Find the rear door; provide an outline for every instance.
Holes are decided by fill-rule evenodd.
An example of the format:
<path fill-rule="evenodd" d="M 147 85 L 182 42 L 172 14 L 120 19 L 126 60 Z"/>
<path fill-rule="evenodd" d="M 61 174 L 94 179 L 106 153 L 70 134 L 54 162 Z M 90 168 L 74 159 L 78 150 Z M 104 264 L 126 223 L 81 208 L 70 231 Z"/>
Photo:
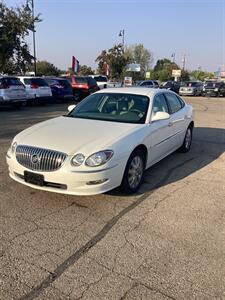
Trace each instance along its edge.
<path fill-rule="evenodd" d="M 185 104 L 181 98 L 175 94 L 171 93 L 167 92 L 169 93 L 165 93 L 165 97 L 166 97 L 169 109 L 170 117 L 170 142 L 169 146 L 170 150 L 172 150 L 178 148 L 183 142 L 186 130 L 186 122 L 187 122 L 185 114 Z"/>

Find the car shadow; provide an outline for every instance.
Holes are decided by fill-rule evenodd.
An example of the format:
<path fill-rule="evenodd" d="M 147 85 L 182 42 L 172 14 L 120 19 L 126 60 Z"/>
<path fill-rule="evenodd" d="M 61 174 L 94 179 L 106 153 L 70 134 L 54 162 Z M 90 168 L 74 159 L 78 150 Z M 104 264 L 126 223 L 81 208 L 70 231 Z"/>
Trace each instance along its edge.
<path fill-rule="evenodd" d="M 164 159 L 145 171 L 143 183 L 138 192 L 137 195 L 143 194 L 166 185 L 179 181 L 201 169 L 210 164 L 223 154 L 225 151 L 225 129 L 220 128 L 216 128 L 196 127 L 193 133 L 193 140 L 191 150 L 187 153 L 181 153 L 177 151 L 165 158 Z M 123 197 L 124 196 L 128 196 L 121 193 L 118 188 L 106 193 L 111 195 Z"/>

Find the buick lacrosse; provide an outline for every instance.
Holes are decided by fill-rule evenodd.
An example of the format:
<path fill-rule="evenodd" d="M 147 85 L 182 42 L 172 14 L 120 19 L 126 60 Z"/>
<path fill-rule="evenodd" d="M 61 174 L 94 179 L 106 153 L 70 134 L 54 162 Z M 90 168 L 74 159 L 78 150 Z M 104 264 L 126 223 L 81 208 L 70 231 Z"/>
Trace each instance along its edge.
<path fill-rule="evenodd" d="M 89 96 L 77 105 L 70 105 L 68 114 L 35 125 L 19 133 L 13 140 L 6 157 L 9 168 L 10 177 L 22 184 L 38 189 L 61 193 L 79 195 L 91 195 L 105 192 L 120 186 L 125 193 L 133 193 L 138 190 L 142 182 L 144 170 L 156 163 L 171 153 L 178 149 L 184 152 L 188 152 L 191 146 L 194 123 L 192 107 L 176 94 L 168 90 L 143 88 L 114 88 L 103 90 Z"/>

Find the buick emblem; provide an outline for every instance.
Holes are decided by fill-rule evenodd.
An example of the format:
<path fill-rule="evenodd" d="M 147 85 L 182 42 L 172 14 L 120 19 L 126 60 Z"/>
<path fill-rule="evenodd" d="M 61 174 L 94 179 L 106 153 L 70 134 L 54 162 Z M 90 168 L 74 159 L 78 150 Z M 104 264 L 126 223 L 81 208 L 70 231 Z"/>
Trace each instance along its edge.
<path fill-rule="evenodd" d="M 33 156 L 32 154 L 31 161 L 34 165 L 35 164 L 39 162 L 40 161 L 40 157 L 36 154 L 34 154 Z"/>

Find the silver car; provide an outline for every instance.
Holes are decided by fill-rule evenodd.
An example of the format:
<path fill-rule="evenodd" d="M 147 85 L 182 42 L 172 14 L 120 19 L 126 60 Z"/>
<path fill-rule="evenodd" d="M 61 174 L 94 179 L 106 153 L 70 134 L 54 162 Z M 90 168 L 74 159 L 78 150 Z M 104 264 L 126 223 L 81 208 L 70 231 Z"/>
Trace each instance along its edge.
<path fill-rule="evenodd" d="M 3 106 L 13 106 L 18 108 L 26 103 L 26 99 L 27 97 L 25 87 L 18 78 L 17 78 L 13 76 L 0 76 L 0 105 Z"/>
<path fill-rule="evenodd" d="M 203 90 L 203 83 L 198 81 L 189 81 L 191 82 L 187 82 L 182 85 L 179 90 L 179 94 L 185 96 L 185 95 L 188 96 L 188 95 L 197 96 L 201 95 Z"/>

